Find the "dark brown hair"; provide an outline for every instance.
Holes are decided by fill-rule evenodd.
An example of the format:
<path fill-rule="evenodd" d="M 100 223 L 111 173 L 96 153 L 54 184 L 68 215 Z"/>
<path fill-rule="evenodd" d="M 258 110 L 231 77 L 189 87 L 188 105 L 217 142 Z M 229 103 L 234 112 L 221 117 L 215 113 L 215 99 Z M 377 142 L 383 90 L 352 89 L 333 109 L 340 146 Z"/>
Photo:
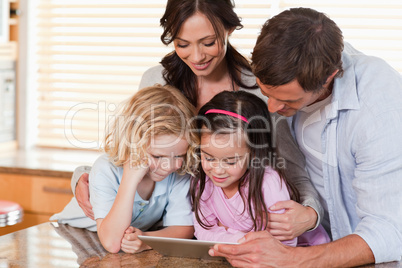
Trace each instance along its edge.
<path fill-rule="evenodd" d="M 253 72 L 263 84 L 274 86 L 286 84 L 296 79 L 302 88 L 307 92 L 309 91 L 316 92 L 321 90 L 327 79 L 334 71 L 339 70 L 336 76 L 341 76 L 343 73 L 341 55 L 343 48 L 343 38 L 342 33 L 338 26 L 329 18 L 324 14 L 308 8 L 292 8 L 277 15 L 268 20 L 263 26 L 255 47 L 252 53 L 252 64 Z"/>
<path fill-rule="evenodd" d="M 232 133 L 239 130 L 246 135 L 246 142 L 250 151 L 250 155 L 247 172 L 240 178 L 238 191 L 244 203 L 244 207 L 249 213 L 253 221 L 255 231 L 263 230 L 267 228 L 268 218 L 268 212 L 262 191 L 263 180 L 266 166 L 270 166 L 277 171 L 294 199 L 299 202 L 299 195 L 297 189 L 288 183 L 283 175 L 283 172 L 271 164 L 275 162 L 276 155 L 275 149 L 272 145 L 272 125 L 269 113 L 265 102 L 256 96 L 248 92 L 242 91 L 223 91 L 215 96 L 199 110 L 197 121 L 197 129 L 200 139 L 203 132 L 207 127 L 209 133 Z M 206 173 L 199 167 L 199 174 L 192 179 L 190 190 L 193 210 L 197 221 L 203 228 L 207 229 L 211 227 L 210 223 L 202 221 L 204 217 L 200 209 L 200 203 L 203 192 L 205 188 L 206 178 Z M 204 114 L 211 109 L 220 109 L 238 114 L 248 119 L 249 123 L 243 121 L 231 116 L 214 113 Z M 248 183 L 248 192 L 245 192 L 244 187 Z M 201 127 L 205 127 L 203 131 Z"/>
<path fill-rule="evenodd" d="M 243 27 L 239 18 L 233 9 L 235 4 L 228 0 L 168 0 L 165 12 L 160 20 L 160 24 L 164 30 L 161 36 L 162 42 L 166 45 L 170 44 L 177 37 L 182 25 L 186 20 L 197 12 L 204 14 L 210 21 L 216 33 L 217 39 L 220 44 L 224 44 L 224 30 L 239 29 Z M 163 77 L 167 83 L 180 89 L 193 105 L 197 107 L 198 101 L 197 78 L 192 71 L 180 58 L 174 50 L 162 59 L 161 63 L 164 68 Z M 229 73 L 233 83 L 241 87 L 249 89 L 256 89 L 258 85 L 245 85 L 238 74 L 244 69 L 251 71 L 249 61 L 238 52 L 228 41 L 227 50 L 225 57 Z"/>

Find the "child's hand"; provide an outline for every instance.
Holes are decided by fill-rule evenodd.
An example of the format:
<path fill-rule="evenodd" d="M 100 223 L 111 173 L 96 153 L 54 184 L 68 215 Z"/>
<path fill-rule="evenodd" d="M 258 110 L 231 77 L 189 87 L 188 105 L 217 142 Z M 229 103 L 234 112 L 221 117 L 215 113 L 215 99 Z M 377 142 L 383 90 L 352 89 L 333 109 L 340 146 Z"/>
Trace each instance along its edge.
<path fill-rule="evenodd" d="M 123 166 L 123 179 L 126 178 L 130 178 L 130 180 L 135 180 L 138 182 L 140 182 L 148 172 L 150 168 L 150 166 L 147 161 L 149 160 L 142 161 L 141 163 L 137 163 L 133 164 L 131 160 L 130 159 L 124 163 Z"/>
<path fill-rule="evenodd" d="M 137 236 L 139 235 L 143 235 L 142 231 L 134 227 L 130 226 L 125 232 L 121 245 L 121 250 L 126 253 L 137 253 L 141 252 L 145 250 L 151 249 L 151 247 L 150 247 L 141 241 Z"/>

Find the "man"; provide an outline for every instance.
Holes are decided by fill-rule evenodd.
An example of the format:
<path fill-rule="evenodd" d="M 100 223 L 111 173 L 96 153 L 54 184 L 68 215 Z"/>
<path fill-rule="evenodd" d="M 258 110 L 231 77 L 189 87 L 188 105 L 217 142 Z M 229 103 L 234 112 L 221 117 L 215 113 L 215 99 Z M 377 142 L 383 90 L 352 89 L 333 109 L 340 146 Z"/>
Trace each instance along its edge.
<path fill-rule="evenodd" d="M 318 246 L 293 248 L 283 245 L 266 231 L 250 233 L 243 238 L 240 245 L 215 245 L 209 255 L 226 257 L 233 266 L 259 267 L 274 266 L 286 267 L 293 266 L 306 267 L 351 266 L 400 260 L 402 253 L 402 81 L 401 75 L 380 59 L 364 55 L 343 42 L 342 33 L 335 23 L 323 14 L 307 8 L 295 8 L 281 13 L 265 23 L 252 54 L 253 70 L 263 94 L 269 97 L 268 110 L 287 116 L 295 138 L 306 158 L 307 168 L 313 183 L 320 195 L 325 211 L 323 225 L 332 237 L 332 242 Z"/>

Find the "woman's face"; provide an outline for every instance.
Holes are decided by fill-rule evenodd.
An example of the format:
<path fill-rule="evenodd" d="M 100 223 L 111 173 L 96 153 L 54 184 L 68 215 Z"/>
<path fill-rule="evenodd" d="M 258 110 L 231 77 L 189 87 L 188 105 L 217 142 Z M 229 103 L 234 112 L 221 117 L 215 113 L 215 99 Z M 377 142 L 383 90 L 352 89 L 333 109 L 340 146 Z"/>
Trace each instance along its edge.
<path fill-rule="evenodd" d="M 191 69 L 197 76 L 207 76 L 214 72 L 218 71 L 225 56 L 227 47 L 227 40 L 229 32 L 225 31 L 224 36 L 225 40 L 225 44 L 221 44 L 218 40 L 212 25 L 205 15 L 197 12 L 186 20 L 183 24 L 174 42 L 175 49 L 177 54 Z"/>

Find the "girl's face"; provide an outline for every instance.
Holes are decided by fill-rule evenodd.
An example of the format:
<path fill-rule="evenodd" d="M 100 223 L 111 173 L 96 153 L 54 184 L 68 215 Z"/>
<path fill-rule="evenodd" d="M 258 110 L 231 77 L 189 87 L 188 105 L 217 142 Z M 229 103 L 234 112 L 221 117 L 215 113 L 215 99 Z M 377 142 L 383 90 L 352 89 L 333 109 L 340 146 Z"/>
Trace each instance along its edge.
<path fill-rule="evenodd" d="M 151 138 L 151 143 L 147 150 L 149 160 L 150 168 L 147 177 L 154 181 L 161 181 L 167 177 L 170 174 L 176 171 L 181 167 L 186 156 L 189 144 L 185 138 L 181 138 L 174 135 L 159 135 L 152 139 Z"/>
<path fill-rule="evenodd" d="M 189 66 L 196 76 L 208 76 L 220 66 L 225 56 L 227 47 L 226 45 L 229 32 L 225 31 L 224 35 L 225 39 L 225 44 L 221 44 L 218 40 L 212 25 L 205 15 L 197 12 L 186 20 L 183 24 L 174 42 L 175 50 L 178 56 Z"/>
<path fill-rule="evenodd" d="M 248 168 L 250 150 L 247 145 L 245 138 L 242 132 L 240 133 L 237 132 L 229 134 L 212 134 L 207 132 L 202 134 L 201 139 L 201 161 L 202 167 L 207 176 L 211 179 L 215 186 L 221 187 L 228 198 L 232 197 L 237 192 L 240 178 L 244 175 Z"/>

